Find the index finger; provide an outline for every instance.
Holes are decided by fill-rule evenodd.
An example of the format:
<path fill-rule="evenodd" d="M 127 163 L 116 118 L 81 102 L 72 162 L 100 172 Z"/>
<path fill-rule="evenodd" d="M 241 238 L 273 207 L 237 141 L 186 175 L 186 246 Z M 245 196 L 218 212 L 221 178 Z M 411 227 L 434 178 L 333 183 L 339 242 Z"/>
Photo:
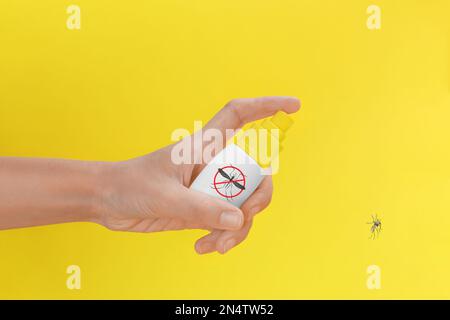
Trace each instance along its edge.
<path fill-rule="evenodd" d="M 300 106 L 300 101 L 297 97 L 281 96 L 275 96 L 271 97 L 248 98 L 240 99 L 235 99 L 231 101 L 223 108 L 206 124 L 205 129 L 214 128 L 221 130 L 224 135 L 227 129 L 238 129 L 247 123 L 273 115 L 278 111 L 283 111 L 287 113 L 293 113 L 299 110 Z"/>

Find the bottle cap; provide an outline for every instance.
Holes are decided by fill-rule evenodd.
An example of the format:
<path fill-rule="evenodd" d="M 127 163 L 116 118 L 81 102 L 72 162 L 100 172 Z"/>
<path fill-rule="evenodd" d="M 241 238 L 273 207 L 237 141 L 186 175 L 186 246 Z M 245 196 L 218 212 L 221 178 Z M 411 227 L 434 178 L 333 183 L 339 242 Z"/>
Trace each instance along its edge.
<path fill-rule="evenodd" d="M 277 157 L 278 153 L 282 151 L 283 148 L 282 143 L 286 136 L 286 131 L 291 127 L 294 122 L 286 112 L 278 111 L 273 117 L 264 119 L 262 122 L 256 122 L 247 130 L 239 133 L 235 138 L 235 143 L 239 146 L 256 161 L 263 168 L 270 166 L 270 163 Z M 261 144 L 259 140 L 261 137 L 258 133 L 254 135 L 253 144 L 251 140 L 252 134 L 247 135 L 251 130 L 258 132 L 259 129 L 267 130 L 270 137 Z M 269 158 L 269 162 L 262 158 L 261 153 L 264 158 Z M 276 150 L 272 148 L 276 142 Z M 276 141 L 273 141 L 275 137 Z"/>
<path fill-rule="evenodd" d="M 294 122 L 289 116 L 289 115 L 282 111 L 278 111 L 271 119 L 271 122 L 275 124 L 280 130 L 285 132 L 291 127 Z"/>

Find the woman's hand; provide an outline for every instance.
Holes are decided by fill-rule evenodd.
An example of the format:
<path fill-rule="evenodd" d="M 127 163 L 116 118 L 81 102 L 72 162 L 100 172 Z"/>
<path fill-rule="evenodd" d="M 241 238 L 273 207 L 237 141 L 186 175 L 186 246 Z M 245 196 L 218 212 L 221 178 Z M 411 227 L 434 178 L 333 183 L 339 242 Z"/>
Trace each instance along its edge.
<path fill-rule="evenodd" d="M 0 229 L 7 229 L 70 222 L 87 221 L 99 223 L 112 230 L 143 232 L 188 229 L 204 229 L 212 232 L 196 242 L 196 251 L 203 254 L 217 250 L 224 253 L 244 240 L 250 229 L 254 215 L 262 210 L 269 204 L 272 193 L 272 178 L 267 176 L 255 191 L 239 209 L 227 202 L 190 189 L 190 184 L 205 164 L 176 164 L 172 161 L 171 152 L 175 145 L 172 145 L 144 156 L 130 160 L 116 163 L 79 161 L 56 159 L 16 158 L 0 158 Z M 268 97 L 252 99 L 241 99 L 230 101 L 203 129 L 214 128 L 220 130 L 224 138 L 226 129 L 236 129 L 251 121 L 270 116 L 279 110 L 289 113 L 297 111 L 300 105 L 298 99 L 287 97 Z M 196 157 L 197 150 L 192 150 Z"/>
<path fill-rule="evenodd" d="M 269 205 L 272 194 L 272 179 L 268 175 L 240 209 L 227 202 L 190 189 L 189 185 L 205 164 L 175 164 L 171 159 L 171 152 L 174 144 L 147 155 L 123 162 L 101 164 L 99 184 L 99 198 L 94 221 L 112 230 L 139 232 L 150 232 L 187 229 L 199 229 L 212 230 L 209 234 L 198 240 L 195 247 L 197 252 L 202 254 L 217 251 L 224 253 L 244 240 L 248 234 L 254 216 Z M 290 113 L 298 111 L 300 104 L 298 99 L 290 97 L 266 97 L 250 99 L 239 99 L 229 102 L 203 129 L 215 128 L 220 130 L 225 138 L 225 129 L 237 129 L 249 122 L 270 116 L 280 110 Z"/>

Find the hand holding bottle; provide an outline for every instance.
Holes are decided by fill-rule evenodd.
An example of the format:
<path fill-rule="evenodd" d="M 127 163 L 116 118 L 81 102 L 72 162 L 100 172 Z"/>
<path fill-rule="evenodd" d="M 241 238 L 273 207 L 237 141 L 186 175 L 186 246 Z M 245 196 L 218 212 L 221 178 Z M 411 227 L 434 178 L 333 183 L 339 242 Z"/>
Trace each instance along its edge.
<path fill-rule="evenodd" d="M 86 221 L 98 223 L 112 230 L 139 232 L 152 232 L 169 230 L 196 229 L 215 230 L 197 241 L 196 249 L 199 254 L 217 251 L 224 253 L 244 240 L 250 229 L 254 215 L 262 210 L 270 203 L 272 192 L 272 181 L 270 176 L 265 177 L 249 198 L 238 208 L 228 202 L 188 188 L 193 180 L 205 166 L 200 164 L 174 164 L 171 160 L 171 152 L 174 144 L 144 156 L 121 162 L 93 162 L 47 159 L 0 158 L 0 210 L 0 229 L 6 229 L 67 222 Z M 280 110 L 290 113 L 298 111 L 300 105 L 299 100 L 291 97 L 263 97 L 265 98 L 239 99 L 230 102 L 208 122 L 205 128 L 216 128 L 225 133 L 225 129 L 236 129 L 242 127 L 245 123 L 271 116 Z"/>
<path fill-rule="evenodd" d="M 142 157 L 114 164 L 106 170 L 103 186 L 103 208 L 98 221 L 110 229 L 117 230 L 145 232 L 186 229 L 204 229 L 213 231 L 196 242 L 197 253 L 207 253 L 217 251 L 224 253 L 244 240 L 250 230 L 254 215 L 263 210 L 270 202 L 272 194 L 272 176 L 266 176 L 252 194 L 243 204 L 240 209 L 227 202 L 188 188 L 193 180 L 206 164 L 194 165 L 185 164 L 177 165 L 171 161 L 171 150 L 175 145 L 171 145 Z M 222 131 L 225 138 L 225 129 L 237 129 L 249 122 L 268 117 L 281 110 L 290 113 L 298 111 L 300 104 L 298 99 L 290 97 L 262 97 L 264 98 L 238 99 L 230 102 L 206 124 L 205 129 L 214 128 Z"/>

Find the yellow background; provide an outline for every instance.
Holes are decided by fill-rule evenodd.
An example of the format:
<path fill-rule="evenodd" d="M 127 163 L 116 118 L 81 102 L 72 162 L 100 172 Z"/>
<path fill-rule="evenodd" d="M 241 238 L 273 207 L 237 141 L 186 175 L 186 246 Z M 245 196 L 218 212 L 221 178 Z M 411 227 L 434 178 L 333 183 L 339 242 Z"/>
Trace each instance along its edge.
<path fill-rule="evenodd" d="M 0 2 L 0 156 L 54 157 L 96 160 L 122 160 L 148 153 L 169 143 L 172 130 L 181 127 L 192 129 L 194 120 L 208 120 L 231 98 L 270 95 L 294 95 L 302 98 L 303 108 L 295 117 L 296 124 L 289 133 L 281 159 L 280 173 L 275 177 L 275 193 L 271 206 L 257 218 L 247 241 L 226 255 L 197 256 L 192 245 L 204 232 L 191 231 L 150 234 L 115 233 L 95 225 L 79 223 L 0 232 L 0 298 L 378 298 L 450 298 L 450 70 L 449 35 L 450 5 L 448 0 L 367 1 L 361 0 L 199 0 L 107 1 L 9 0 Z M 77 263 L 82 269 L 82 290 L 69 291 L 66 287 L 66 266 Z M 66 7 L 73 2 L 81 7 L 81 31 L 66 29 Z M 366 289 L 366 267 L 373 264 L 381 266 L 382 290 Z M 382 30 L 368 30 L 366 8 L 374 2 L 382 9 Z M 370 241 L 368 221 L 374 212 L 381 218 L 384 228 L 378 240 Z"/>

